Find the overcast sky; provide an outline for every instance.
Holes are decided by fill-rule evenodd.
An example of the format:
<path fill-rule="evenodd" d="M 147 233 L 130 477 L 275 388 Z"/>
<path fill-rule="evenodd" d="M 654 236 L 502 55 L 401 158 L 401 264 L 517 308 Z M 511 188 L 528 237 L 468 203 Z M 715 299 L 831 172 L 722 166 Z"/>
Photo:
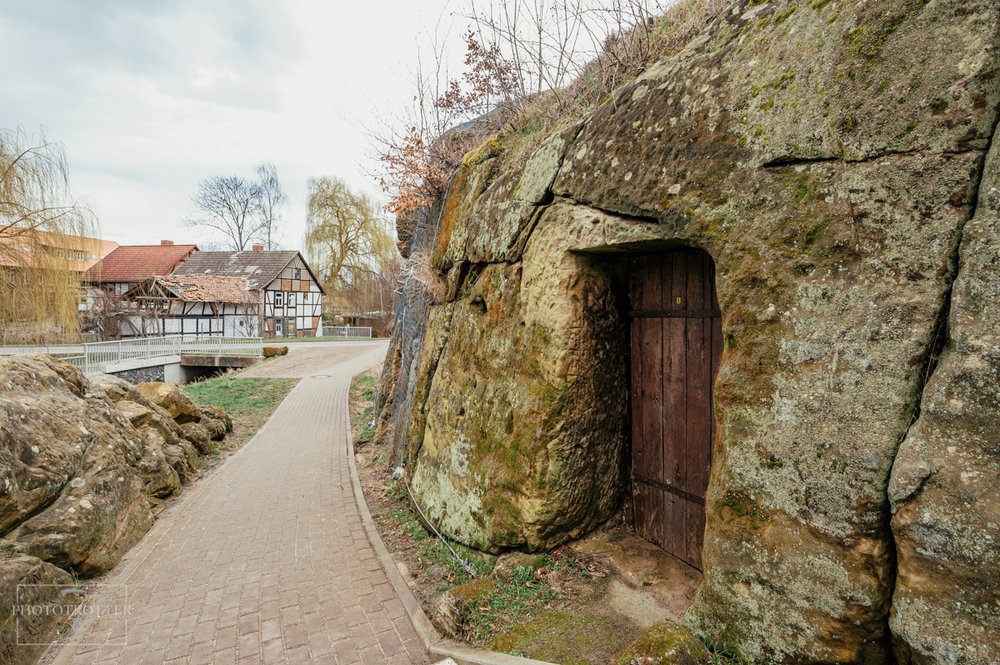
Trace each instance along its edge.
<path fill-rule="evenodd" d="M 459 41 L 465 21 L 447 18 L 459 3 L 433 0 L 0 0 L 0 38 L 6 57 L 0 90 L 0 127 L 39 133 L 64 144 L 69 157 L 73 190 L 96 210 L 103 237 L 125 244 L 151 244 L 167 238 L 179 243 L 211 240 L 207 232 L 185 227 L 182 221 L 195 212 L 190 200 L 201 180 L 216 175 L 251 175 L 256 163 L 273 162 L 291 200 L 286 210 L 284 246 L 299 249 L 304 228 L 306 179 L 311 176 L 340 176 L 354 188 L 380 194 L 371 176 L 373 148 L 364 131 L 379 114 L 389 117 L 401 112 L 412 95 L 411 79 L 421 33 L 433 32 L 442 15 L 452 40 Z M 452 56 L 461 62 L 461 43 Z"/>

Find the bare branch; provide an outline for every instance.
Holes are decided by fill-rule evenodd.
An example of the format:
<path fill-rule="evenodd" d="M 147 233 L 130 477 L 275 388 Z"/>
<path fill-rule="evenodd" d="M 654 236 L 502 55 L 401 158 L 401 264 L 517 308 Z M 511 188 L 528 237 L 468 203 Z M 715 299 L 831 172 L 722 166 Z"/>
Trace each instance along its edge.
<path fill-rule="evenodd" d="M 265 163 L 257 166 L 255 170 L 260 188 L 260 201 L 259 210 L 261 226 L 260 233 L 260 238 L 266 250 L 273 250 L 278 248 L 283 234 L 280 228 L 283 207 L 287 204 L 288 199 L 278 178 L 276 168 L 272 163 Z"/>
<path fill-rule="evenodd" d="M 198 191 L 191 199 L 203 215 L 187 220 L 186 225 L 193 227 L 206 227 L 217 231 L 225 237 L 230 248 L 236 251 L 244 251 L 252 240 L 259 237 L 263 226 L 261 214 L 261 204 L 262 190 L 260 184 L 237 176 L 216 176 L 200 182 Z"/>

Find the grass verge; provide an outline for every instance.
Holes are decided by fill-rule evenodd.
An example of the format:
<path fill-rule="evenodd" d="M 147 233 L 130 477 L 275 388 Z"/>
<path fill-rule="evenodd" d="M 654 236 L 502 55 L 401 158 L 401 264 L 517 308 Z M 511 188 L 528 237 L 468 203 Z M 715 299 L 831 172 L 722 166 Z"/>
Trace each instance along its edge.
<path fill-rule="evenodd" d="M 297 379 L 268 378 L 239 378 L 239 372 L 231 372 L 223 375 L 183 386 L 184 390 L 201 406 L 214 406 L 223 410 L 233 418 L 234 430 L 225 440 L 227 448 L 238 448 L 248 441 L 263 425 L 298 381 Z"/>
<path fill-rule="evenodd" d="M 356 443 L 367 443 L 371 440 L 374 433 L 373 420 L 375 393 L 377 385 L 377 374 L 374 370 L 370 370 L 353 378 L 350 391 L 351 415 L 352 420 L 351 424 Z"/>

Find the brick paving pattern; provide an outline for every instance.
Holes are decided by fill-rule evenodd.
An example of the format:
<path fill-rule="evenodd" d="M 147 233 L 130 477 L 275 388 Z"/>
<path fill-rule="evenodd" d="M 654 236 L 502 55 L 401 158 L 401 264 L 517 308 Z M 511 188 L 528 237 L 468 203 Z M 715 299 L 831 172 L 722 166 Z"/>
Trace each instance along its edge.
<path fill-rule="evenodd" d="M 384 343 L 359 347 L 354 358 L 332 366 L 314 366 L 314 375 L 303 378 L 252 442 L 191 488 L 161 518 L 104 583 L 126 585 L 131 612 L 127 626 L 118 618 L 99 618 L 82 627 L 51 661 L 73 665 L 112 663 L 208 665 L 214 663 L 425 663 L 426 653 L 367 540 L 353 494 L 347 461 L 347 417 L 345 396 L 352 375 L 373 365 L 386 352 Z M 112 594 L 110 585 L 103 598 L 106 603 Z"/>

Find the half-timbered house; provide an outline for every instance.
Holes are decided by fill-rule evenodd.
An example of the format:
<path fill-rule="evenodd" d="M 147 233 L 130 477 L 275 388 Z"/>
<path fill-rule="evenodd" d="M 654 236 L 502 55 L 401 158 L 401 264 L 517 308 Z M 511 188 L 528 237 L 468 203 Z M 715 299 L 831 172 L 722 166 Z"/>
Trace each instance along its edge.
<path fill-rule="evenodd" d="M 240 277 L 197 275 L 153 277 L 138 284 L 123 295 L 129 311 L 120 330 L 123 337 L 136 336 L 185 335 L 200 336 L 255 337 L 260 335 L 261 307 L 260 291 L 250 290 L 246 280 Z"/>
<path fill-rule="evenodd" d="M 322 306 L 324 290 L 305 260 L 298 251 L 264 251 L 261 246 L 255 245 L 253 251 L 194 252 L 173 272 L 174 276 L 205 275 L 240 277 L 245 279 L 250 290 L 260 292 L 262 313 L 261 334 L 266 337 L 311 337 L 321 334 Z"/>

